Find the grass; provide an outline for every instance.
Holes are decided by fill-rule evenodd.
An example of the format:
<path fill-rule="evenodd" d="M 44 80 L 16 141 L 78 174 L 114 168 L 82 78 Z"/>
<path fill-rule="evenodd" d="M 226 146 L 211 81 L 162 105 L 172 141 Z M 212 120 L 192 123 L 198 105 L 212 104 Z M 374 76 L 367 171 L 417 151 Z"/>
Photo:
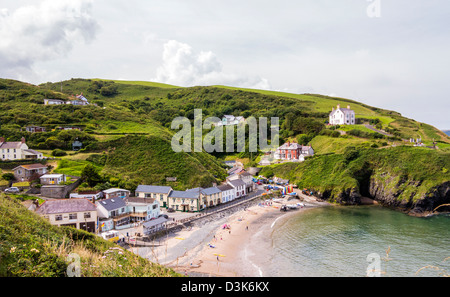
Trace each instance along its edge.
<path fill-rule="evenodd" d="M 81 176 L 81 173 L 84 168 L 87 164 L 91 164 L 89 161 L 83 160 L 63 159 L 59 159 L 57 167 L 54 169 L 54 173 L 64 174 L 68 175 L 77 176 Z M 93 165 L 97 168 L 101 170 L 102 168 L 97 165 Z"/>
<path fill-rule="evenodd" d="M 180 275 L 168 268 L 155 264 L 93 234 L 68 227 L 60 227 L 54 226 L 34 212 L 29 211 L 16 199 L 0 193 L 0 277 L 62 277 L 67 276 L 68 267 L 71 263 L 67 256 L 72 255 L 79 257 L 80 271 L 80 276 L 85 277 L 171 277 Z"/>
<path fill-rule="evenodd" d="M 342 193 L 349 189 L 360 191 L 361 183 L 377 183 L 379 187 L 383 186 L 383 196 L 388 197 L 395 197 L 395 201 L 410 201 L 414 203 L 420 200 L 427 199 L 436 187 L 450 181 L 450 154 L 424 148 L 402 146 L 383 149 L 358 149 L 355 157 L 349 159 L 346 151 L 342 154 L 330 154 L 312 157 L 301 163 L 291 163 L 268 166 L 263 169 L 260 174 L 265 175 L 273 174 L 280 177 L 289 179 L 301 188 L 312 188 L 321 193 L 328 193 L 332 199 L 336 199 Z"/>

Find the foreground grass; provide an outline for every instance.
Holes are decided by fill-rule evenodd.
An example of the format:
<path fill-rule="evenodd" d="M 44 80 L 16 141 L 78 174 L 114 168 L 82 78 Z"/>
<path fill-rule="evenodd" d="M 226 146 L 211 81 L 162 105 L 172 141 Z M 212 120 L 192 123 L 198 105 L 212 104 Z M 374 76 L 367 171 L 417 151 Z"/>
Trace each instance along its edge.
<path fill-rule="evenodd" d="M 156 264 L 127 251 L 112 243 L 104 240 L 98 236 L 87 232 L 67 227 L 61 227 L 53 226 L 41 217 L 25 208 L 14 198 L 0 194 L 0 277 L 16 276 L 27 277 L 62 277 L 67 276 L 67 269 L 71 263 L 67 255 L 74 255 L 79 257 L 80 271 L 80 276 L 115 277 L 136 277 L 140 276 L 155 277 L 180 276 L 172 270 Z"/>

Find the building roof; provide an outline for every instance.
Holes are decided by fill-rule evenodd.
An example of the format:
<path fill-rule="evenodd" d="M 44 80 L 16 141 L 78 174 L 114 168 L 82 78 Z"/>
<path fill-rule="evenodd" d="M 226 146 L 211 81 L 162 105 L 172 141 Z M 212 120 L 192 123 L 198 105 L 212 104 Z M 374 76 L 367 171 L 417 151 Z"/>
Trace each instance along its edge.
<path fill-rule="evenodd" d="M 214 194 L 216 193 L 220 193 L 221 191 L 221 190 L 217 188 L 219 187 L 212 187 L 204 189 L 202 191 L 203 194 L 208 195 Z"/>
<path fill-rule="evenodd" d="M 20 167 L 24 168 L 26 170 L 32 170 L 44 168 L 48 168 L 47 167 L 46 165 L 38 164 L 28 164 L 24 165 L 20 165 L 14 168 L 13 171 L 19 168 Z"/>
<path fill-rule="evenodd" d="M 64 199 L 46 200 L 38 209 L 37 207 L 36 213 L 41 214 L 49 214 L 68 213 L 88 211 L 96 211 L 96 206 L 91 202 L 87 199 L 81 198 L 73 198 L 71 199 Z"/>
<path fill-rule="evenodd" d="M 253 176 L 253 175 L 246 171 L 242 171 L 238 173 L 238 175 L 243 176 Z"/>
<path fill-rule="evenodd" d="M 121 198 L 113 198 L 109 199 L 106 199 L 98 201 L 97 200 L 97 205 L 100 206 L 101 206 L 107 210 L 110 211 L 121 208 L 126 207 L 126 205 L 125 201 Z"/>
<path fill-rule="evenodd" d="M 142 224 L 144 228 L 150 228 L 157 225 L 162 224 L 168 221 L 169 220 L 163 217 L 159 217 L 159 218 L 149 221 L 146 222 Z"/>
<path fill-rule="evenodd" d="M 169 186 L 161 186 L 143 185 L 138 185 L 138 186 L 135 192 L 155 193 L 164 193 L 166 194 L 168 193 L 173 189 Z"/>
<path fill-rule="evenodd" d="M 226 181 L 229 183 L 227 184 L 231 184 L 234 187 L 242 186 L 246 186 L 245 182 L 241 181 L 243 180 L 237 179 L 235 180 L 230 180 Z"/>
<path fill-rule="evenodd" d="M 198 196 L 198 192 L 194 191 L 172 191 L 169 195 L 168 197 L 171 198 L 183 198 L 194 199 L 198 199 L 199 195 Z"/>
<path fill-rule="evenodd" d="M 63 174 L 47 174 L 43 175 L 40 177 L 41 179 L 44 178 L 59 178 L 63 176 Z"/>
<path fill-rule="evenodd" d="M 119 191 L 131 192 L 129 190 L 117 188 L 109 188 L 111 189 L 103 190 L 104 193 L 108 194 L 113 193 Z"/>
<path fill-rule="evenodd" d="M 223 192 L 224 191 L 232 190 L 235 189 L 231 186 L 227 184 L 223 184 L 225 185 L 221 185 L 217 187 L 217 188 Z"/>
<path fill-rule="evenodd" d="M 0 141 L 0 149 L 20 149 L 21 145 L 26 143 L 20 142 L 5 142 L 1 143 Z"/>
<path fill-rule="evenodd" d="M 133 197 L 128 197 L 127 200 L 127 202 L 132 203 L 152 204 L 154 203 L 156 199 L 155 198 L 151 198 Z"/>
<path fill-rule="evenodd" d="M 277 149 L 290 150 L 297 149 L 301 149 L 302 147 L 303 146 L 299 144 L 294 142 L 290 143 L 291 142 L 286 142 L 288 143 L 285 143 Z"/>
<path fill-rule="evenodd" d="M 36 151 L 32 149 L 25 149 L 24 151 L 31 154 L 35 155 L 39 155 L 43 153 Z"/>

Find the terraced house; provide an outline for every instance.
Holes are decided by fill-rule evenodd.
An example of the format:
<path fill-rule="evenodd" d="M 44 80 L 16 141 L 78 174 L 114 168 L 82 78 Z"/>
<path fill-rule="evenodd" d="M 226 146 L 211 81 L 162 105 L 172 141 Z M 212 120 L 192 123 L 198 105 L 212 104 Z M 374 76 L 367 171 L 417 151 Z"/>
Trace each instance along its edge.
<path fill-rule="evenodd" d="M 172 188 L 168 186 L 163 186 L 143 185 L 139 185 L 135 191 L 135 195 L 138 197 L 145 198 L 153 198 L 158 200 L 161 207 L 166 208 L 168 208 L 168 198 L 170 193 L 172 192 Z"/>

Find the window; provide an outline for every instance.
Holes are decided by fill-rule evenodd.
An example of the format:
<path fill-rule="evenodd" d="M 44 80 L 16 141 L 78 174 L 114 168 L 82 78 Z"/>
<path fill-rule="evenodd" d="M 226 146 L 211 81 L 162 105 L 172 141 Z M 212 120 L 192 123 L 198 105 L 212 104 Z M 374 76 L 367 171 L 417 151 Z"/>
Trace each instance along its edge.
<path fill-rule="evenodd" d="M 60 215 L 55 215 L 55 221 L 62 221 L 62 215 L 58 214 Z"/>
<path fill-rule="evenodd" d="M 163 198 L 163 194 L 160 194 L 160 199 L 162 202 Z"/>
<path fill-rule="evenodd" d="M 151 207 L 154 209 L 158 208 L 157 207 L 157 205 L 155 204 Z"/>
<path fill-rule="evenodd" d="M 91 218 L 91 213 L 89 212 L 85 213 L 84 214 L 84 218 L 86 219 L 87 218 Z"/>
<path fill-rule="evenodd" d="M 147 198 L 151 198 L 151 194 L 145 194 L 144 197 Z"/>
<path fill-rule="evenodd" d="M 72 213 L 70 214 L 69 215 L 69 219 L 72 220 L 77 219 L 77 214 L 76 213 Z"/>

